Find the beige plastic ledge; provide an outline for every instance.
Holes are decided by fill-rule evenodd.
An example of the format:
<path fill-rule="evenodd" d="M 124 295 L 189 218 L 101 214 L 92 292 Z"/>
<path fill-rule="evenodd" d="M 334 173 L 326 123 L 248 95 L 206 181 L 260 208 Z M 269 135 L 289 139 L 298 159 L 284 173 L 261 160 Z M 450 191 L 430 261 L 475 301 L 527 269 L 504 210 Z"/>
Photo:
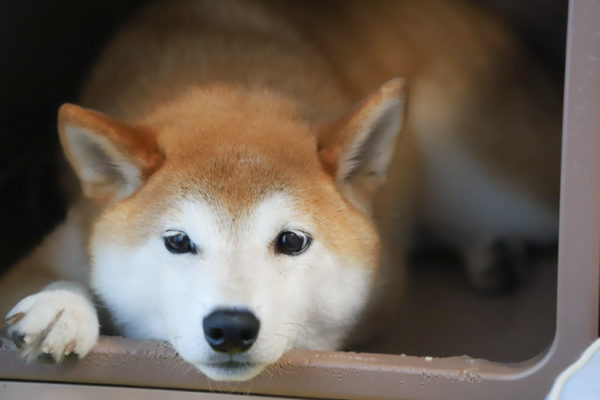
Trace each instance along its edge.
<path fill-rule="evenodd" d="M 251 382 L 232 384 L 210 382 L 202 375 L 181 360 L 165 343 L 114 338 L 103 338 L 90 356 L 78 362 L 68 362 L 62 365 L 26 364 L 17 357 L 11 343 L 0 340 L 0 398 L 33 398 L 29 394 L 45 394 L 45 398 L 75 399 L 85 388 L 86 398 L 142 398 L 146 400 L 169 397 L 176 399 L 203 399 L 215 396 L 196 392 L 211 390 L 248 394 L 299 397 L 365 399 L 367 398 L 443 399 L 543 399 L 557 374 L 576 358 L 597 337 L 598 329 L 600 235 L 600 73 L 600 0 L 571 0 L 569 19 L 563 146 L 556 335 L 553 343 L 546 353 L 530 361 L 518 364 L 502 364 L 465 357 L 427 359 L 405 356 L 304 351 L 294 351 Z M 143 388 L 163 388 L 158 392 Z"/>

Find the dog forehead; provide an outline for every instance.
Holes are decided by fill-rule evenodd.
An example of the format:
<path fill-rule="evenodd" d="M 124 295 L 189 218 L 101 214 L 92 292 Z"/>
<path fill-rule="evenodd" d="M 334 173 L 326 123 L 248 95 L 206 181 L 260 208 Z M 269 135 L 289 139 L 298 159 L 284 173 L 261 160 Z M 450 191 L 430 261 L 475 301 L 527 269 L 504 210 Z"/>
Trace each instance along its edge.
<path fill-rule="evenodd" d="M 242 155 L 233 152 L 226 157 L 212 157 L 199 162 L 185 162 L 185 167 L 177 168 L 177 173 L 169 173 L 166 178 L 173 181 L 177 197 L 187 199 L 198 199 L 234 217 L 239 217 L 244 214 L 256 204 L 273 193 L 284 191 L 291 191 L 293 186 L 293 179 L 286 177 L 285 171 L 270 166 L 266 160 L 251 154 Z"/>
<path fill-rule="evenodd" d="M 281 192 L 272 192 L 253 204 L 243 213 L 232 214 L 230 209 L 217 202 L 211 202 L 204 198 L 184 198 L 178 201 L 177 204 L 167 216 L 167 221 L 188 227 L 191 233 L 195 233 L 199 236 L 204 237 L 205 241 L 217 242 L 222 241 L 223 237 L 233 239 L 241 235 L 248 235 L 260 241 L 264 240 L 266 236 L 270 236 L 290 222 L 296 224 L 304 225 L 309 217 L 302 214 L 296 206 L 296 202 L 289 193 Z"/>
<path fill-rule="evenodd" d="M 276 94 L 262 91 L 239 91 L 217 86 L 192 90 L 183 98 L 164 105 L 148 123 L 156 133 L 158 142 L 166 161 L 158 175 L 164 177 L 164 184 L 177 186 L 178 191 L 187 195 L 200 194 L 212 202 L 229 203 L 232 212 L 248 209 L 267 194 L 285 189 L 290 192 L 302 192 L 306 186 L 311 186 L 311 178 L 325 175 L 318 157 L 316 136 L 314 130 L 285 99 Z"/>
<path fill-rule="evenodd" d="M 315 146 L 311 138 L 297 137 L 284 133 L 277 135 L 271 135 L 262 132 L 238 137 L 226 131 L 216 137 L 212 135 L 196 138 L 188 144 L 183 143 L 174 150 L 166 153 L 166 162 L 158 173 L 153 186 L 168 188 L 177 198 L 199 198 L 210 204 L 217 204 L 232 216 L 239 216 L 247 213 L 258 203 L 274 193 L 284 192 L 297 198 L 302 196 L 316 186 L 320 180 L 328 179 L 319 162 Z"/>

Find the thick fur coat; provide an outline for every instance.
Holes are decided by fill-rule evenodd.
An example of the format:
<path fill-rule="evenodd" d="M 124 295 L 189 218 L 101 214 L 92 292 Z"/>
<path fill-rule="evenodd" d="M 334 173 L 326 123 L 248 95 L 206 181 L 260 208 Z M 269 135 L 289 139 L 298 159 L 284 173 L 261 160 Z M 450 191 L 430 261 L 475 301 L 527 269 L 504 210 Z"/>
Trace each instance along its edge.
<path fill-rule="evenodd" d="M 77 105 L 65 104 L 59 112 L 59 129 L 62 145 L 81 182 L 84 196 L 73 206 L 66 220 L 44 243 L 2 279 L 0 304 L 6 308 L 8 331 L 27 358 L 46 352 L 58 360 L 73 352 L 85 357 L 98 337 L 99 321 L 90 292 L 109 310 L 112 322 L 127 336 L 168 340 L 183 357 L 213 379 L 248 380 L 294 346 L 330 350 L 363 338 L 354 329 L 361 317 L 371 326 L 394 309 L 394 293 L 400 292 L 404 249 L 415 223 L 424 224 L 442 239 L 462 249 L 473 282 L 483 287 L 494 286 L 497 273 L 490 245 L 498 239 L 547 240 L 556 234 L 556 205 L 559 144 L 557 105 L 543 76 L 505 28 L 486 15 L 456 1 L 320 1 L 310 2 L 178 0 L 151 4 L 115 36 L 97 63 Z M 239 342 L 223 347 L 231 326 L 207 327 L 207 320 L 220 311 L 253 320 L 240 328 Z"/>

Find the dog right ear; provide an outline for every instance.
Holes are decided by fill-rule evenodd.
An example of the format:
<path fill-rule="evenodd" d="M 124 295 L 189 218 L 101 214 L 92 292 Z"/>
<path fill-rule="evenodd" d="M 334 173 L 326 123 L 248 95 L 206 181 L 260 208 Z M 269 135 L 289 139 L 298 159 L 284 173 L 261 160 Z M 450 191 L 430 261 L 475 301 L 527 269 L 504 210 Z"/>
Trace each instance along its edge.
<path fill-rule="evenodd" d="M 406 87 L 404 79 L 396 78 L 385 83 L 348 113 L 332 123 L 325 124 L 317 134 L 319 158 L 326 172 L 333 176 L 339 188 L 353 204 L 365 212 L 369 212 L 377 192 L 385 180 L 387 168 L 394 152 L 396 139 L 404 124 L 406 96 Z"/>
<path fill-rule="evenodd" d="M 85 195 L 103 203 L 118 201 L 134 193 L 151 174 L 162 165 L 163 158 L 158 148 L 154 134 L 149 130 L 124 124 L 100 113 L 71 104 L 65 104 L 59 109 L 58 126 L 62 147 L 80 180 Z"/>

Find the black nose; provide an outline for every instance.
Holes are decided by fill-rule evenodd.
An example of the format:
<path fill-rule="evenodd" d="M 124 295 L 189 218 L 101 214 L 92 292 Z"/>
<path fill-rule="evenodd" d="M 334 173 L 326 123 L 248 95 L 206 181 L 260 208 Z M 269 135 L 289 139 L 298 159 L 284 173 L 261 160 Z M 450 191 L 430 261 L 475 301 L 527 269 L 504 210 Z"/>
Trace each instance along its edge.
<path fill-rule="evenodd" d="M 217 351 L 230 354 L 234 353 L 243 352 L 249 349 L 256 340 L 260 327 L 260 323 L 253 313 L 247 311 L 229 310 L 216 310 L 203 319 L 203 328 L 205 337 L 210 346 Z"/>

